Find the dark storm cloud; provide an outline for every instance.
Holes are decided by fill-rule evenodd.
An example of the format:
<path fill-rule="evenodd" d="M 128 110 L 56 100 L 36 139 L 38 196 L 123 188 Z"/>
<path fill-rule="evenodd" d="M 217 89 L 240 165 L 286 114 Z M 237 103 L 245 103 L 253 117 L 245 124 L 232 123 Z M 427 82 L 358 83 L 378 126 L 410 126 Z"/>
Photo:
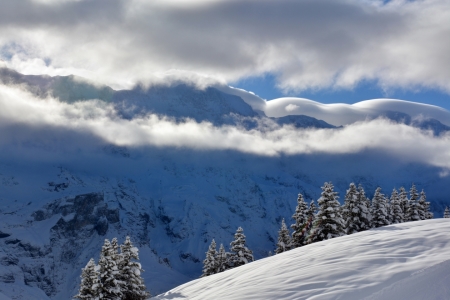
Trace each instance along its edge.
<path fill-rule="evenodd" d="M 55 1 L 47 3 L 30 0 L 17 1 L 15 0 L 3 0 L 0 12 L 0 25 L 5 26 L 15 26 L 26 29 L 32 29 L 36 27 L 48 28 L 59 27 L 70 28 L 74 26 L 81 25 L 107 24 L 113 20 L 120 20 L 124 14 L 125 2 L 121 0 L 60 1 Z"/>
<path fill-rule="evenodd" d="M 375 0 L 305 0 L 301 1 L 247 0 L 163 0 L 145 1 L 141 0 L 83 1 L 18 1 L 8 0 L 2 4 L 0 15 L 0 28 L 4 33 L 0 38 L 0 49 L 16 49 L 10 45 L 26 50 L 16 53 L 2 54 L 6 64 L 23 72 L 56 74 L 73 73 L 105 81 L 128 84 L 141 80 L 147 81 L 170 70 L 195 72 L 230 81 L 250 76 L 258 76 L 268 73 L 276 73 L 279 86 L 287 90 L 301 90 L 311 88 L 351 88 L 362 80 L 377 80 L 384 88 L 397 87 L 414 88 L 422 86 L 438 88 L 450 91 L 450 60 L 450 2 L 443 0 L 417 1 L 394 0 L 387 3 Z"/>

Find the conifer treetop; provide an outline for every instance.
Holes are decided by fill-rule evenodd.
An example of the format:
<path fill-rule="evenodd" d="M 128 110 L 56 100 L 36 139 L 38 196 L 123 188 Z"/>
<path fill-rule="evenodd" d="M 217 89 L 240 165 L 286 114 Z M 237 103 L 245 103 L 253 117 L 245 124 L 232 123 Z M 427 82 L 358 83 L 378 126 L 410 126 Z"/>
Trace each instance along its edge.
<path fill-rule="evenodd" d="M 149 291 L 147 291 L 143 278 L 141 276 L 142 272 L 144 272 L 141 265 L 138 261 L 139 259 L 138 248 L 134 247 L 129 236 L 127 236 L 124 242 L 120 247 L 121 249 L 121 253 L 120 255 L 121 259 L 119 267 L 121 276 L 120 275 L 120 279 L 124 284 L 122 288 L 123 290 L 124 299 L 143 300 L 148 298 L 151 296 Z"/>
<path fill-rule="evenodd" d="M 234 236 L 234 240 L 230 244 L 231 248 L 230 259 L 230 263 L 235 267 L 248 263 L 254 260 L 253 256 L 252 251 L 247 248 L 246 243 L 245 236 L 242 227 L 238 227 L 238 228 Z"/>
<path fill-rule="evenodd" d="M 278 254 L 287 251 L 291 249 L 291 240 L 289 232 L 284 219 L 282 219 L 282 222 L 281 227 L 278 233 L 278 237 L 277 248 L 275 251 L 277 255 Z"/>
<path fill-rule="evenodd" d="M 98 277 L 98 273 L 95 262 L 92 257 L 87 264 L 82 270 L 80 287 L 78 294 L 73 298 L 80 299 L 91 300 L 95 300 L 99 299 L 100 283 Z"/>
<path fill-rule="evenodd" d="M 204 261 L 203 262 L 203 271 L 201 277 L 203 277 L 211 275 L 216 273 L 218 268 L 216 244 L 215 240 L 213 239 L 206 253 L 206 257 Z"/>
<path fill-rule="evenodd" d="M 326 182 L 322 188 L 321 196 L 318 201 L 319 209 L 312 229 L 307 241 L 307 243 L 311 243 L 344 235 L 345 235 L 344 224 L 340 210 L 340 205 L 338 201 L 338 197 L 331 182 L 330 183 Z"/>

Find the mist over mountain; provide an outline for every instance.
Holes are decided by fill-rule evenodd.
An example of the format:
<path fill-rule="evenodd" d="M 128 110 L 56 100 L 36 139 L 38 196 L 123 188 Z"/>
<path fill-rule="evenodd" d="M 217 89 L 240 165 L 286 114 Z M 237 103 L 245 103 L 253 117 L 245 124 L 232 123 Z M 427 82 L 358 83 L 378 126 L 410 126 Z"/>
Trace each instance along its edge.
<path fill-rule="evenodd" d="M 117 236 L 121 242 L 128 234 L 140 249 L 146 283 L 154 295 L 199 276 L 205 252 L 212 238 L 227 247 L 237 227 L 242 226 L 247 233 L 248 243 L 257 258 L 262 258 L 274 249 L 277 232 L 282 218 L 289 220 L 295 209 L 297 193 L 303 193 L 308 201 L 318 199 L 324 181 L 332 181 L 342 198 L 350 182 L 361 183 L 370 198 L 378 185 L 388 195 L 393 188 L 416 186 L 425 191 L 437 218 L 449 202 L 450 112 L 438 107 L 396 100 L 370 100 L 351 105 L 324 105 L 307 99 L 285 98 L 266 101 L 244 91 L 217 85 L 201 88 L 186 82 L 150 87 L 137 86 L 129 90 L 116 90 L 95 84 L 74 76 L 58 77 L 24 75 L 8 69 L 0 69 L 0 104 L 0 200 L 3 204 L 0 210 L 0 261 L 1 265 L 0 288 L 6 296 L 16 295 L 22 299 L 68 299 L 76 293 L 81 269 L 92 256 L 97 260 L 103 239 Z"/>

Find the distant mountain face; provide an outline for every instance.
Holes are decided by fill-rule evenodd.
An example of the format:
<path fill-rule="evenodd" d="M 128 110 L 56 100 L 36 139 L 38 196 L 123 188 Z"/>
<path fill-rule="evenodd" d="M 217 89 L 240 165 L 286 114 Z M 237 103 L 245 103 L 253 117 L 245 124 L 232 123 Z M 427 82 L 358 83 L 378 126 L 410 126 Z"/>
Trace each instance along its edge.
<path fill-rule="evenodd" d="M 426 119 L 420 118 L 412 119 L 410 115 L 404 113 L 393 111 L 387 111 L 381 115 L 384 117 L 395 122 L 403 124 L 412 126 L 423 130 L 430 131 L 436 136 L 438 136 L 443 133 L 450 131 L 450 127 L 443 124 L 439 121 L 435 119 L 431 118 Z"/>
<path fill-rule="evenodd" d="M 294 211 L 298 192 L 309 201 L 318 199 L 324 182 L 332 181 L 342 200 L 350 182 L 361 183 L 370 197 L 378 185 L 388 195 L 394 187 L 405 186 L 408 190 L 413 182 L 426 193 L 438 218 L 449 200 L 450 187 L 440 168 L 401 160 L 396 156 L 372 150 L 343 154 L 316 154 L 262 156 L 235 150 L 199 150 L 183 147 L 141 146 L 129 147 L 110 143 L 97 137 L 80 140 L 79 135 L 89 135 L 82 131 L 74 133 L 65 128 L 53 135 L 41 128 L 28 127 L 31 143 L 14 142 L 0 151 L 0 289 L 5 295 L 19 299 L 68 299 L 76 293 L 81 268 L 93 257 L 97 260 L 104 239 L 117 236 L 121 242 L 128 234 L 139 248 L 146 282 L 152 293 L 156 294 L 199 276 L 207 247 L 213 238 L 227 248 L 238 226 L 242 226 L 256 258 L 265 257 L 274 247 L 281 219 L 285 218 L 288 224 Z M 266 112 L 266 116 L 236 94 L 214 87 L 199 90 L 184 84 L 147 90 L 137 87 L 131 90 L 115 91 L 107 87 L 99 87 L 74 77 L 25 76 L 3 68 L 0 73 L 3 82 L 19 84 L 41 97 L 50 94 L 68 103 L 98 98 L 112 105 L 123 122 L 153 113 L 181 123 L 188 118 L 227 130 L 240 127 L 247 131 L 274 126 L 287 126 L 294 129 L 313 128 L 340 130 L 337 126 L 307 115 L 299 115 L 294 106 L 284 111 L 284 115 L 274 116 Z M 403 111 L 383 114 L 379 115 L 397 122 L 434 130 L 441 134 L 448 130 L 442 122 L 431 120 L 414 123 L 417 119 Z M 39 144 L 39 134 L 48 135 L 50 140 L 59 138 L 73 142 L 70 149 Z M 88 147 L 84 143 L 95 139 L 94 146 Z M 5 127 L 13 131 L 24 124 Z"/>
<path fill-rule="evenodd" d="M 9 85 L 20 85 L 36 95 L 42 97 L 49 95 L 59 99 L 65 102 L 71 103 L 82 100 L 97 99 L 109 102 L 114 94 L 114 90 L 112 88 L 105 86 L 98 86 L 76 76 L 57 76 L 53 77 L 46 75 L 24 75 L 7 68 L 0 68 L 0 82 Z"/>

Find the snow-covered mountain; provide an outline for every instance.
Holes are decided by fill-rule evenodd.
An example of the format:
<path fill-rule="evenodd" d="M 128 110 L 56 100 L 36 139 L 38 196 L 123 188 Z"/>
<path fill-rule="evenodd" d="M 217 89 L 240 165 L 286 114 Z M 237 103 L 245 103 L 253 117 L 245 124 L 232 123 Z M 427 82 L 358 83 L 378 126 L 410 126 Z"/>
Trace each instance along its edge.
<path fill-rule="evenodd" d="M 257 261 L 241 267 L 189 282 L 156 297 L 156 299 L 234 299 L 238 300 L 253 299 L 322 299 L 371 300 L 380 299 L 437 300 L 450 298 L 450 276 L 449 272 L 450 262 L 450 223 L 448 219 L 440 219 L 406 223 L 379 228 L 309 245 Z"/>
<path fill-rule="evenodd" d="M 274 117 L 280 117 L 289 114 L 295 115 L 298 114 L 306 115 L 323 120 L 336 126 L 350 124 L 358 121 L 362 121 L 388 115 L 393 116 L 393 113 L 398 112 L 414 119 L 433 119 L 447 126 L 450 126 L 450 112 L 440 107 L 431 105 L 400 100 L 390 99 L 378 99 L 368 100 L 352 104 L 337 103 L 333 104 L 323 104 L 311 100 L 299 98 L 279 98 L 267 102 L 264 111 L 267 116 Z"/>
<path fill-rule="evenodd" d="M 4 84 L 21 86 L 41 97 L 50 95 L 68 103 L 93 99 L 99 99 L 106 102 L 112 102 L 125 119 L 149 113 L 173 117 L 177 119 L 190 118 L 198 122 L 207 121 L 215 125 L 232 124 L 254 128 L 254 123 L 248 120 L 242 121 L 242 118 L 267 116 L 282 125 L 291 124 L 297 127 L 332 128 L 360 121 L 382 117 L 426 130 L 431 130 L 437 135 L 443 132 L 450 131 L 450 112 L 440 107 L 420 103 L 391 99 L 377 99 L 364 101 L 350 105 L 342 103 L 330 104 L 324 104 L 307 99 L 299 98 L 282 98 L 266 101 L 251 93 L 227 86 L 217 84 L 201 90 L 194 86 L 176 82 L 165 86 L 155 86 L 148 88 L 137 86 L 130 90 L 114 90 L 107 86 L 94 84 L 80 77 L 72 76 L 23 75 L 13 70 L 5 68 L 0 68 L 0 81 Z"/>
<path fill-rule="evenodd" d="M 213 86 L 200 90 L 186 83 L 147 89 L 141 87 L 119 91 L 87 82 L 73 76 L 63 77 L 30 76 L 3 69 L 0 75 L 5 85 L 0 86 L 0 292 L 10 298 L 23 299 L 68 299 L 76 293 L 80 271 L 91 257 L 98 258 L 103 239 L 117 236 L 121 242 L 128 233 L 141 251 L 140 256 L 145 270 L 144 277 L 152 294 L 160 293 L 199 276 L 204 256 L 211 239 L 228 246 L 237 227 L 242 225 L 249 245 L 258 260 L 274 249 L 277 232 L 282 218 L 289 220 L 295 208 L 298 193 L 302 192 L 308 201 L 318 199 L 324 181 L 332 181 L 342 197 L 350 182 L 361 183 L 370 197 L 378 185 L 388 194 L 395 187 L 415 185 L 426 191 L 433 210 L 439 218 L 445 205 L 449 204 L 450 184 L 445 162 L 449 134 L 444 121 L 447 111 L 431 107 L 427 116 L 414 114 L 417 104 L 405 103 L 396 108 L 397 101 L 387 101 L 369 116 L 360 109 L 354 122 L 381 116 L 396 122 L 374 122 L 349 130 L 349 122 L 333 122 L 334 118 L 345 118 L 333 106 L 321 106 L 321 114 L 287 105 L 301 105 L 302 100 L 290 102 L 280 99 L 267 102 L 250 93 L 224 86 Z M 376 145 L 381 124 L 408 138 L 403 147 L 384 148 L 386 139 Z M 369 135 L 369 146 L 345 140 L 342 146 L 337 142 L 357 133 L 359 138 Z M 412 128 L 415 121 L 430 127 L 438 136 Z M 418 146 L 426 146 L 434 154 L 423 153 L 423 159 L 409 159 L 425 152 Z M 280 114 L 270 113 L 278 102 Z M 60 101 L 44 99 L 47 95 L 55 97 Z"/>

